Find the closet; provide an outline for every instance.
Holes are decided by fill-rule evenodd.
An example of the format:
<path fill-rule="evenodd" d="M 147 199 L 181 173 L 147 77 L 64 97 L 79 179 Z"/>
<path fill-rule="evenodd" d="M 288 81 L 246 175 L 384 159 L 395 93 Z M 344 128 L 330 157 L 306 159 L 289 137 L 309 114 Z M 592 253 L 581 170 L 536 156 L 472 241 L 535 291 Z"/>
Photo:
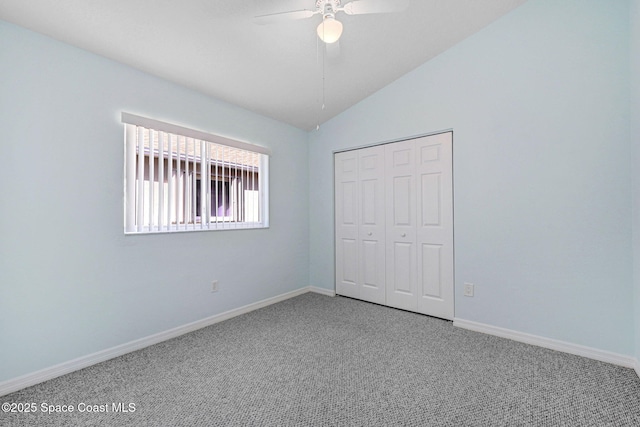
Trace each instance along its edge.
<path fill-rule="evenodd" d="M 403 141 L 337 153 L 334 158 L 335 174 L 335 240 L 336 294 L 448 319 L 454 318 L 453 246 L 452 135 L 452 131 Z"/>

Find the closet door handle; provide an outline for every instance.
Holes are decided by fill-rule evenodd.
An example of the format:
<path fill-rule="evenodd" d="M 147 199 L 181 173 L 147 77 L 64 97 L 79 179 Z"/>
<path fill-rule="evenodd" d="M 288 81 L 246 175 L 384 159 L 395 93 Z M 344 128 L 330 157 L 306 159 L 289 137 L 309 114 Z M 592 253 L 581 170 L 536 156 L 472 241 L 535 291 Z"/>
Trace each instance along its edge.
<path fill-rule="evenodd" d="M 402 237 L 406 237 L 406 233 L 402 233 L 401 236 Z"/>
<path fill-rule="evenodd" d="M 371 232 L 366 233 L 369 235 L 367 236 L 372 236 L 373 233 Z"/>

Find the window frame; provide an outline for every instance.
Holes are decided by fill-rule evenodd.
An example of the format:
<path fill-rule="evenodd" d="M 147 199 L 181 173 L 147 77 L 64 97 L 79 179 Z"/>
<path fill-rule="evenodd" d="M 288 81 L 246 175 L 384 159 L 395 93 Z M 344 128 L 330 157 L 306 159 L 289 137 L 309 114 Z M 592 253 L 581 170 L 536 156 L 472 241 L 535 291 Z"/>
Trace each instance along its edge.
<path fill-rule="evenodd" d="M 121 121 L 124 126 L 124 229 L 125 235 L 244 229 L 269 228 L 269 164 L 270 150 L 265 147 L 129 113 L 121 112 Z M 185 172 L 191 175 L 195 173 L 195 177 L 185 177 L 185 194 L 190 184 L 186 181 L 193 181 L 194 188 L 189 191 L 189 204 L 196 205 L 195 184 L 198 180 L 200 183 L 229 180 L 229 187 L 231 192 L 231 179 L 238 179 L 238 170 L 246 169 L 247 180 L 251 172 L 253 178 L 248 191 L 258 192 L 252 196 L 245 192 L 236 198 L 242 198 L 243 207 L 247 196 L 257 201 L 258 206 L 255 212 L 245 212 L 231 216 L 220 216 L 217 208 L 214 222 L 211 208 L 207 207 L 209 222 L 202 220 L 201 212 L 192 212 L 193 222 L 181 217 L 187 213 L 178 213 L 180 208 L 176 208 L 176 221 L 172 223 L 173 210 L 153 204 L 148 222 L 143 207 L 148 196 L 156 191 L 155 181 L 166 199 L 172 196 L 176 198 L 175 202 L 167 202 L 182 206 L 177 192 L 178 184 L 182 182 L 179 176 L 174 177 L 174 159 L 181 175 Z M 174 141 L 177 146 L 180 138 L 194 143 L 193 154 L 197 142 L 203 151 L 206 143 L 206 164 L 202 155 L 199 161 L 189 159 L 189 153 L 183 153 L 187 170 L 180 170 L 181 157 L 172 157 L 176 152 L 171 148 L 164 150 L 154 149 L 151 142 L 145 142 L 142 167 L 137 159 L 140 153 L 137 141 L 145 131 L 157 132 L 159 139 L 161 134 L 164 142 Z M 257 166 L 249 172 L 249 163 L 227 166 L 229 173 L 235 171 L 235 176 L 218 176 L 218 170 L 222 167 L 223 172 L 225 160 L 229 164 L 230 157 L 225 159 L 224 151 L 228 148 L 229 153 L 233 150 L 242 150 L 258 157 Z M 150 172 L 144 167 L 146 163 L 152 164 L 157 162 L 148 160 L 151 156 L 166 165 L 166 172 L 163 164 L 163 180 L 155 179 L 156 175 L 152 168 L 153 177 L 148 179 L 143 178 L 141 184 L 137 178 L 141 171 Z M 223 147 L 222 159 L 211 160 L 208 149 L 215 148 L 217 156 L 219 147 Z M 213 203 L 213 196 L 207 194 L 213 190 L 208 183 L 200 196 L 206 195 L 207 206 Z M 170 189 L 168 197 L 164 192 L 164 185 L 176 188 L 176 194 L 172 194 Z M 253 220 L 257 211 L 258 221 L 245 221 L 245 215 L 249 214 Z M 154 209 L 158 211 L 158 220 L 156 225 Z M 138 200 L 141 189 L 143 193 L 142 201 Z M 188 170 L 189 165 L 197 169 Z M 202 172 L 206 172 L 205 177 L 200 176 Z"/>

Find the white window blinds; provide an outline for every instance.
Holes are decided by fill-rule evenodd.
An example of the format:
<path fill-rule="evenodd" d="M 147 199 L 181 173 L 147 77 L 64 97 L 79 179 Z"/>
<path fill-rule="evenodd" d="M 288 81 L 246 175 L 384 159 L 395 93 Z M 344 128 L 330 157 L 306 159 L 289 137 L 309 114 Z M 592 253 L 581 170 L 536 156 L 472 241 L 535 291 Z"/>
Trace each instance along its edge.
<path fill-rule="evenodd" d="M 122 112 L 122 121 L 125 126 L 125 202 L 125 233 L 152 233 L 268 227 L 268 170 L 269 152 L 266 148 Z"/>

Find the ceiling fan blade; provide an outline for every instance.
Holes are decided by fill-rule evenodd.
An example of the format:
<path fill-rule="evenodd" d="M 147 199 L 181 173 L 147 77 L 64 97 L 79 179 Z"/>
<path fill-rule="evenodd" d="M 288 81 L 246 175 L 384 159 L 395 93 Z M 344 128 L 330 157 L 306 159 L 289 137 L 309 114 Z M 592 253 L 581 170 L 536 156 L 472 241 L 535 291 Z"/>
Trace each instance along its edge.
<path fill-rule="evenodd" d="M 346 14 L 351 15 L 400 12 L 404 11 L 409 5 L 409 0 L 355 0 L 345 4 L 338 10 L 343 10 Z"/>
<path fill-rule="evenodd" d="M 260 15 L 254 17 L 254 23 L 264 25 L 268 24 L 277 23 L 286 21 L 304 19 L 309 18 L 320 12 L 306 9 L 290 11 L 270 14 Z"/>

